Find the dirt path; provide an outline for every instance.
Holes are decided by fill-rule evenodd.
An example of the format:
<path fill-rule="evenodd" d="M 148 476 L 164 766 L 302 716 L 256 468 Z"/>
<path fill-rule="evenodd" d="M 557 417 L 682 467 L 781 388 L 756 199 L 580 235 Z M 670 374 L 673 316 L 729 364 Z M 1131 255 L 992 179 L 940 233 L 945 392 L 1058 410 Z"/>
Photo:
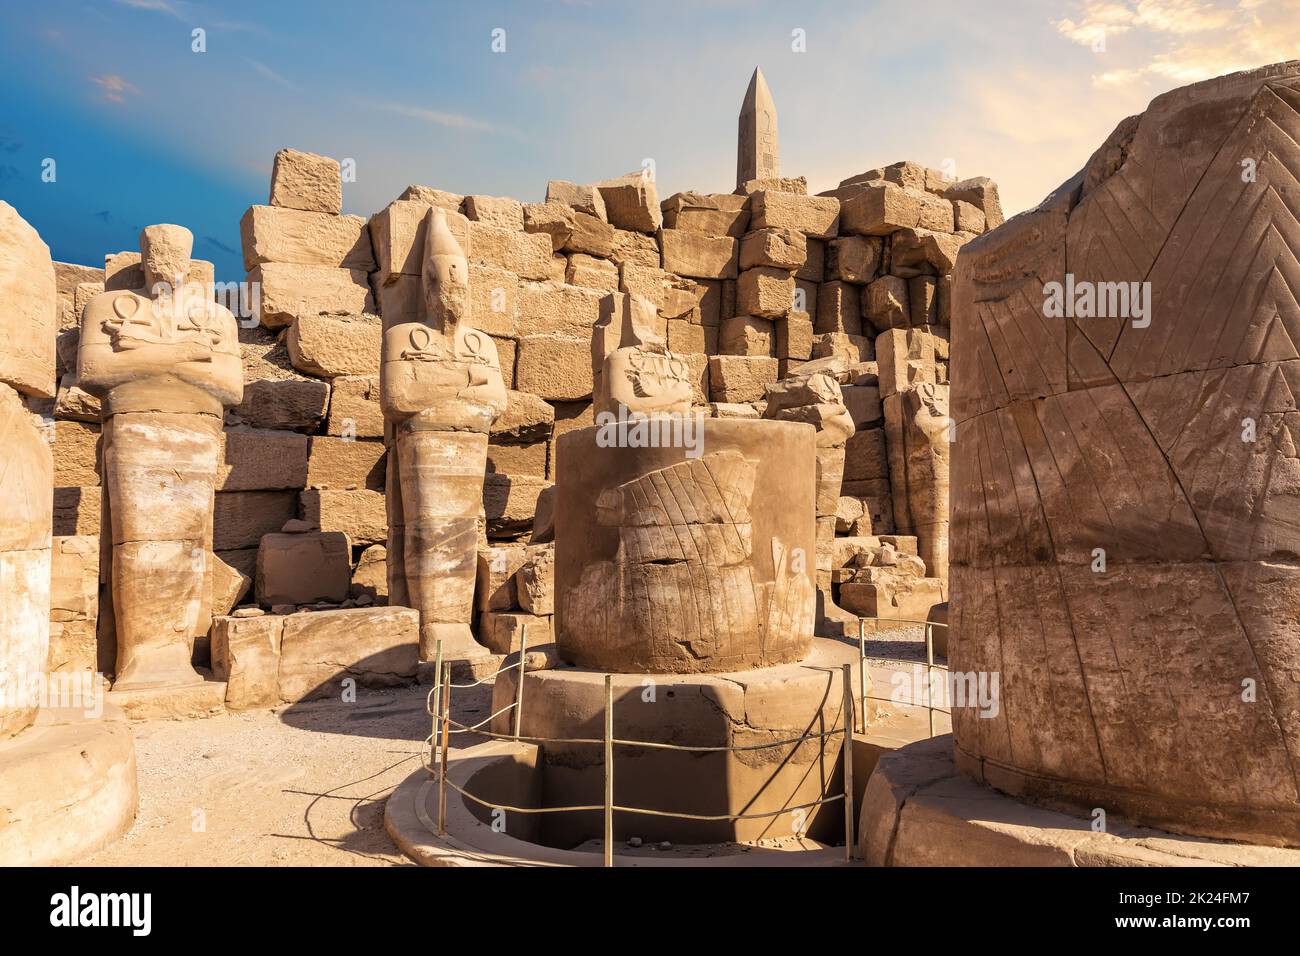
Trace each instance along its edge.
<path fill-rule="evenodd" d="M 360 691 L 356 703 L 327 700 L 261 711 L 182 721 L 151 721 L 134 723 L 141 803 L 135 824 L 124 839 L 81 861 L 88 865 L 265 866 L 290 865 L 373 866 L 406 864 L 383 829 L 383 802 L 393 787 L 419 766 L 419 751 L 431 725 L 425 711 L 426 686 L 387 691 Z M 457 719 L 481 719 L 488 714 L 490 687 L 453 695 Z"/>

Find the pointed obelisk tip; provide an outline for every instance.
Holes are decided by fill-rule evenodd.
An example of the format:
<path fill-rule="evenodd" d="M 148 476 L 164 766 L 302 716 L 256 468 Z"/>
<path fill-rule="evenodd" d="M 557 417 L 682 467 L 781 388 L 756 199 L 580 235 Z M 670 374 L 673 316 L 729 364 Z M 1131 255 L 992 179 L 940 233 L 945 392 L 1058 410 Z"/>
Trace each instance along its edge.
<path fill-rule="evenodd" d="M 740 112 L 737 166 L 737 189 L 742 188 L 749 180 L 779 177 L 779 150 L 776 108 L 760 67 L 755 66 Z"/>

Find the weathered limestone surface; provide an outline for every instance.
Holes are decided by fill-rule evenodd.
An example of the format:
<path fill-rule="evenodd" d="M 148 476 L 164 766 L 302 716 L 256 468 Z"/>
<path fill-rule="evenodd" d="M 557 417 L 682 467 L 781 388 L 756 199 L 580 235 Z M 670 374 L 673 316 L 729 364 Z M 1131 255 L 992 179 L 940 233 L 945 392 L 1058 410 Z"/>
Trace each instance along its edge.
<path fill-rule="evenodd" d="M 440 208 L 433 208 L 425 218 L 423 288 L 427 312 L 422 321 L 389 325 L 384 333 L 380 396 L 394 447 L 389 459 L 387 495 L 389 592 L 396 603 L 408 603 L 420 612 L 420 653 L 432 660 L 440 641 L 446 658 L 479 656 L 483 653 L 471 632 L 478 541 L 481 533 L 488 433 L 506 405 L 507 396 L 493 339 L 468 325 L 470 307 L 468 263 Z M 496 227 L 475 223 L 470 233 L 480 239 Z M 524 237 L 549 243 L 544 235 L 518 233 Z"/>
<path fill-rule="evenodd" d="M 1142 116 L 1123 122 L 1083 169 L 1040 205 L 967 246 L 958 259 L 953 302 L 953 490 L 951 560 L 952 669 L 1001 672 L 1001 710 L 995 720 L 958 707 L 954 713 L 956 762 L 965 772 L 1014 796 L 1092 810 L 1179 832 L 1273 844 L 1300 845 L 1300 793 L 1295 772 L 1300 728 L 1300 645 L 1295 641 L 1300 577 L 1300 501 L 1294 440 L 1300 367 L 1296 269 L 1300 200 L 1300 65 L 1291 62 L 1195 84 L 1157 97 Z M 1150 283 L 1149 324 L 1133 314 L 1096 318 L 1045 313 L 1046 285 L 1070 274 L 1075 283 Z M 1252 177 L 1242 176 L 1242 157 L 1259 157 Z"/>
<path fill-rule="evenodd" d="M 815 433 L 801 424 L 706 418 L 703 423 L 703 455 L 691 458 L 683 447 L 601 447 L 597 438 L 601 426 L 569 432 L 560 439 L 563 474 L 557 486 L 555 571 L 557 639 L 562 657 L 580 666 L 629 672 L 700 672 L 762 666 L 802 658 L 812 640 L 814 603 L 813 539 L 815 492 L 812 468 L 789 468 L 790 461 L 811 461 L 815 454 Z"/>
<path fill-rule="evenodd" d="M 0 201 L 0 276 L 4 297 L 2 318 L 5 341 L 0 353 L 0 381 L 23 394 L 41 397 L 54 397 L 56 393 L 54 351 L 56 330 L 58 321 L 55 277 L 48 247 L 30 225 L 24 221 L 8 203 Z"/>
<path fill-rule="evenodd" d="M 194 286 L 170 287 L 189 272 L 193 236 L 180 226 L 148 226 L 140 236 L 144 284 L 139 290 L 103 292 L 88 303 L 82 319 L 78 361 L 81 386 L 101 399 L 103 417 L 103 482 L 110 519 L 102 524 L 111 554 L 109 578 L 117 652 L 115 689 L 130 690 L 196 684 L 202 681 L 190 664 L 194 639 L 207 631 L 211 605 L 214 490 L 218 478 L 223 407 L 238 404 L 242 397 L 242 370 L 234 316 Z"/>

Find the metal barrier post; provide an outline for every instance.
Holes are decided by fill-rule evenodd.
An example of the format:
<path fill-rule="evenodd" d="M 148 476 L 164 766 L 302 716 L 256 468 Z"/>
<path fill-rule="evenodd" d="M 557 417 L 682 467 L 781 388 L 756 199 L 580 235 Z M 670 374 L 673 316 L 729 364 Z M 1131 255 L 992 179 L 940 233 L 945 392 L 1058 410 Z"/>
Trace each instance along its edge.
<path fill-rule="evenodd" d="M 925 638 L 927 659 L 926 678 L 926 695 L 930 738 L 935 737 L 934 726 L 934 712 L 933 689 L 932 681 L 933 677 L 934 660 L 932 624 L 927 622 L 925 626 Z"/>
<path fill-rule="evenodd" d="M 446 661 L 443 665 L 442 677 L 445 689 L 442 696 L 442 728 L 438 804 L 438 815 L 439 835 L 445 835 L 446 787 L 446 781 L 449 741 L 451 683 L 450 678 L 451 669 L 450 663 Z"/>
<path fill-rule="evenodd" d="M 441 716 L 441 700 L 442 694 L 441 677 L 443 653 L 443 645 L 442 640 L 438 640 L 436 646 L 434 668 L 433 672 L 435 683 L 433 694 L 433 705 L 431 713 L 430 758 L 430 764 L 436 763 L 437 755 L 439 721 Z"/>
<path fill-rule="evenodd" d="M 846 663 L 843 667 L 843 685 L 844 731 L 843 754 L 845 850 L 845 862 L 852 862 L 854 841 L 853 754 L 853 723 L 852 719 L 853 699 L 851 665 Z"/>
<path fill-rule="evenodd" d="M 513 725 L 513 735 L 517 740 L 521 734 L 522 718 L 522 708 L 524 688 L 525 659 L 527 646 L 526 639 L 527 624 L 521 625 L 520 638 L 519 664 L 516 676 L 517 686 L 516 685 L 515 708 Z"/>
<path fill-rule="evenodd" d="M 605 680 L 604 771 L 604 867 L 613 866 L 613 728 L 613 696 L 612 675 L 606 673 Z"/>
<path fill-rule="evenodd" d="M 860 682 L 862 733 L 866 734 L 868 727 L 868 718 L 867 705 L 868 699 L 867 690 L 868 682 L 867 677 L 866 654 L 865 620 L 859 617 L 858 621 L 860 658 L 859 663 L 859 676 Z"/>

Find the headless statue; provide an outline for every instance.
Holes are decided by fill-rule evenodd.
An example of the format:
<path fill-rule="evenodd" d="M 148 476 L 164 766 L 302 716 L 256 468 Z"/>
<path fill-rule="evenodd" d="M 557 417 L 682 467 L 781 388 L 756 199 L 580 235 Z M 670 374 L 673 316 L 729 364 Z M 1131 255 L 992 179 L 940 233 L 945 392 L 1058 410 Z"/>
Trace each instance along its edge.
<path fill-rule="evenodd" d="M 152 225 L 140 234 L 145 288 L 101 293 L 87 304 L 82 319 L 78 359 L 80 387 L 101 399 L 104 502 L 107 508 L 102 533 L 111 540 L 110 584 L 117 643 L 115 690 L 184 686 L 203 682 L 191 665 L 194 638 L 204 629 L 210 604 L 212 524 L 224 408 L 242 401 L 242 370 L 235 318 L 200 285 L 186 285 L 194 236 L 177 225 Z"/>
<path fill-rule="evenodd" d="M 388 501 L 389 525 L 390 601 L 406 604 L 420 611 L 421 657 L 431 660 L 439 640 L 446 658 L 478 657 L 486 652 L 473 638 L 471 628 L 477 557 L 483 526 L 482 498 L 489 430 L 506 406 L 507 397 L 494 341 L 487 334 L 463 324 L 469 313 L 468 264 L 462 249 L 448 227 L 444 210 L 434 207 L 426 218 L 425 255 L 422 270 L 426 320 L 396 324 L 384 332 L 381 372 L 381 401 L 390 436 Z"/>

